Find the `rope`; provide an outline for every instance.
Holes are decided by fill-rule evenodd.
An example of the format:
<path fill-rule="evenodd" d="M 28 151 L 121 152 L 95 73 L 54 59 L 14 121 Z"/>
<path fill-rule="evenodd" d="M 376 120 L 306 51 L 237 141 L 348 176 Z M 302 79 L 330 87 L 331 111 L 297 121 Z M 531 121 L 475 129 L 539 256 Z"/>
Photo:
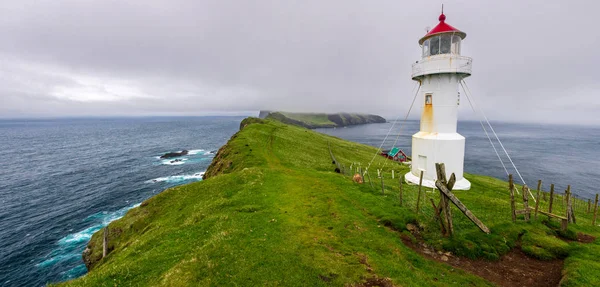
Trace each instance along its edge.
<path fill-rule="evenodd" d="M 506 173 L 508 177 L 509 173 L 494 144 L 481 119 L 479 119 L 480 124 L 488 139 L 491 145 L 501 164 Z M 478 114 L 475 109 L 471 100 L 466 91 L 464 86 L 463 85 L 463 84 L 461 80 L 460 84 L 464 91 L 470 105 L 473 111 L 476 115 Z"/>
<path fill-rule="evenodd" d="M 500 140 L 497 134 L 490 123 L 487 117 L 482 109 L 479 109 L 484 118 L 499 144 L 509 160 L 512 166 L 523 183 L 525 185 L 527 185 L 525 181 L 518 170 L 504 146 Z M 463 90 L 465 86 L 467 91 L 469 92 L 467 93 L 472 95 L 472 94 L 464 78 L 461 82 L 461 86 L 464 82 Z M 534 202 L 536 201 L 535 197 L 529 189 L 529 193 L 532 198 L 533 198 Z M 467 95 L 468 99 L 470 97 Z M 473 98 L 473 103 L 475 102 Z"/>
<path fill-rule="evenodd" d="M 400 117 L 400 115 L 398 115 L 398 116 L 388 131 L 382 142 L 379 146 L 378 149 L 372 158 L 367 167 L 366 170 L 368 170 L 376 157 L 380 152 L 382 148 L 382 147 L 390 134 L 393 128 Z M 412 102 L 406 115 L 402 123 L 401 128 L 401 130 L 404 125 L 404 123 L 408 117 L 411 111 L 417 96 L 420 89 L 420 84 L 419 82 L 418 89 L 417 86 L 413 87 L 413 91 L 417 88 L 417 92 L 416 92 Z"/>
<path fill-rule="evenodd" d="M 402 131 L 404 127 L 404 125 L 415 102 L 417 96 L 420 89 L 420 85 L 419 84 L 419 88 L 415 94 L 415 95 L 412 102 L 408 112 L 405 117 L 400 127 L 399 132 L 393 144 L 392 145 L 392 149 L 396 145 L 398 141 L 400 136 L 402 135 Z M 385 161 L 383 167 L 386 167 L 389 161 Z"/>

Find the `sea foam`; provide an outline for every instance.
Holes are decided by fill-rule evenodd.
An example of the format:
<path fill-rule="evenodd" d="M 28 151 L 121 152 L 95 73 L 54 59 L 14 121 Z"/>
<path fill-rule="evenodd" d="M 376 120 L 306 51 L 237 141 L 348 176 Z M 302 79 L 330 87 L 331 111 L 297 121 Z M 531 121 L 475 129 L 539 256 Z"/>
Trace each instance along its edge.
<path fill-rule="evenodd" d="M 95 222 L 96 224 L 75 233 L 69 234 L 57 241 L 58 247 L 44 257 L 45 260 L 35 265 L 40 268 L 53 266 L 58 263 L 73 260 L 79 260 L 82 252 L 86 244 L 91 238 L 93 234 L 109 224 L 109 223 L 122 217 L 131 209 L 139 206 L 141 204 L 139 203 L 111 212 L 107 212 L 105 211 L 90 215 L 85 220 Z M 81 266 L 78 266 L 68 271 L 63 275 L 69 278 L 74 278 L 75 273 L 80 275 L 85 273 L 85 269 L 81 274 Z"/>
<path fill-rule="evenodd" d="M 198 173 L 183 175 L 177 175 L 164 177 L 160 177 L 146 181 L 148 183 L 155 183 L 160 182 L 175 183 L 187 181 L 197 181 L 202 180 L 202 176 L 204 175 L 204 172 L 198 172 Z"/>

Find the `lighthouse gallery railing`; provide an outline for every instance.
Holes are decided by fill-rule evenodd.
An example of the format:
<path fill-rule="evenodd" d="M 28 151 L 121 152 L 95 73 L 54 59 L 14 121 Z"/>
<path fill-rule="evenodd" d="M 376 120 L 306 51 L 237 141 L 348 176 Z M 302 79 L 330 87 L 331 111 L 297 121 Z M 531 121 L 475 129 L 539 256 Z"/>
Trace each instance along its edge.
<path fill-rule="evenodd" d="M 412 79 L 416 78 L 426 74 L 449 73 L 471 74 L 472 68 L 472 58 L 468 57 L 448 54 L 439 55 L 426 57 L 417 62 L 412 65 Z"/>

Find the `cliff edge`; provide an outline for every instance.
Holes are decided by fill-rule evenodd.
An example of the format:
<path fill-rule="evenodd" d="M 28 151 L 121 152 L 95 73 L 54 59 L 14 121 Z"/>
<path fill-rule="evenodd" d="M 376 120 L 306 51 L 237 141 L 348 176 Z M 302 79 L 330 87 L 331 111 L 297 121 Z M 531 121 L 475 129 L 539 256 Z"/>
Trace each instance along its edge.
<path fill-rule="evenodd" d="M 294 113 L 275 111 L 260 111 L 259 118 L 266 119 L 274 119 L 284 123 L 303 127 L 311 129 L 320 128 L 345 127 L 346 126 L 374 123 L 384 123 L 387 121 L 383 117 L 376 115 L 368 114 L 346 113 L 335 113 L 331 114 L 319 113 Z"/>

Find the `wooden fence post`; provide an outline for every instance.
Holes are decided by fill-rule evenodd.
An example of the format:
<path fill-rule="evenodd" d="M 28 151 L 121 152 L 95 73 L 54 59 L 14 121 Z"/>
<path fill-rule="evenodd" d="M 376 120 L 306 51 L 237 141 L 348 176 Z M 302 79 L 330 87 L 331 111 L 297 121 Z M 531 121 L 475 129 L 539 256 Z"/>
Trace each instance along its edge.
<path fill-rule="evenodd" d="M 106 227 L 104 228 L 103 239 L 103 253 L 102 258 L 103 258 L 107 255 L 108 247 L 108 231 L 109 233 L 108 227 Z"/>
<path fill-rule="evenodd" d="M 516 222 L 516 211 L 514 193 L 515 188 L 514 186 L 513 175 L 511 174 L 509 174 L 509 190 L 511 201 L 511 209 L 512 221 L 515 222 Z"/>
<path fill-rule="evenodd" d="M 399 179 L 399 200 L 401 207 L 403 204 L 403 191 L 402 180 L 402 176 L 400 176 Z"/>
<path fill-rule="evenodd" d="M 367 176 L 369 181 L 369 183 L 372 189 L 373 188 L 374 188 L 370 175 L 367 170 L 366 172 Z"/>
<path fill-rule="evenodd" d="M 435 215 L 437 220 L 439 220 L 442 234 L 446 234 L 446 231 L 444 223 L 440 213 L 440 208 L 438 208 L 435 204 L 433 199 L 431 198 L 430 197 L 430 201 L 434 209 L 434 215 Z"/>
<path fill-rule="evenodd" d="M 536 200 L 535 210 L 535 214 L 534 216 L 535 220 L 537 220 L 537 216 L 539 207 L 540 197 L 540 193 L 541 179 L 538 183 L 538 186 Z"/>
<path fill-rule="evenodd" d="M 592 222 L 595 227 L 596 225 L 597 211 L 598 203 L 598 199 L 599 195 L 597 194 L 596 193 L 594 204 L 594 209 L 593 220 Z"/>
<path fill-rule="evenodd" d="M 395 173 L 393 169 L 392 170 L 392 179 L 395 179 Z"/>
<path fill-rule="evenodd" d="M 548 213 L 552 213 L 554 197 L 554 184 L 551 184 L 550 189 L 550 198 L 548 210 Z"/>
<path fill-rule="evenodd" d="M 452 235 L 454 232 L 452 218 L 451 209 L 450 211 L 449 201 L 445 193 L 440 189 L 440 194 L 442 210 L 445 218 L 447 229 L 446 229 L 449 235 Z M 445 171 L 445 163 L 436 163 L 436 171 L 438 179 L 436 182 L 436 187 L 438 181 L 443 185 L 447 185 L 447 181 Z"/>
<path fill-rule="evenodd" d="M 381 183 L 382 195 L 385 195 L 384 184 L 384 182 L 383 173 L 380 173 L 381 177 Z"/>
<path fill-rule="evenodd" d="M 572 203 L 573 199 L 571 197 L 570 190 L 570 186 L 569 184 L 567 190 L 565 190 L 566 206 L 566 217 L 568 221 L 568 223 L 573 223 L 572 214 Z"/>
<path fill-rule="evenodd" d="M 416 212 L 418 215 L 420 207 L 420 203 L 422 187 L 423 173 L 425 173 L 421 170 L 420 174 L 419 185 L 418 192 L 418 196 L 416 206 Z"/>
<path fill-rule="evenodd" d="M 569 191 L 570 203 L 569 209 L 572 222 L 572 223 L 576 223 L 576 219 L 575 212 L 577 204 L 576 197 L 573 196 L 571 191 L 571 187 L 569 184 L 567 190 Z M 573 204 L 575 204 L 575 208 L 574 209 Z"/>
<path fill-rule="evenodd" d="M 537 189 L 538 193 L 540 193 L 542 188 L 542 180 L 538 180 L 538 184 Z M 539 195 L 536 199 L 536 203 L 539 202 Z M 536 217 L 537 219 L 537 214 Z"/>
<path fill-rule="evenodd" d="M 528 202 L 529 192 L 529 187 L 528 189 L 527 185 L 523 185 L 523 198 L 524 210 L 526 211 L 524 215 L 526 221 L 529 221 L 530 219 L 530 215 Z"/>
<path fill-rule="evenodd" d="M 469 219 L 485 233 L 489 234 L 490 230 L 476 217 L 473 214 L 448 188 L 446 184 L 440 180 L 437 180 L 435 184 L 438 189 L 439 189 L 441 193 L 446 196 L 446 201 L 452 201 L 457 208 Z M 451 234 L 454 232 L 450 229 Z M 451 178 L 455 178 L 454 174 Z M 443 168 L 443 164 L 438 164 L 441 165 Z M 436 164 L 436 168 L 439 166 Z M 450 223 L 449 226 L 453 226 Z M 451 223 L 451 216 L 450 221 Z"/>

